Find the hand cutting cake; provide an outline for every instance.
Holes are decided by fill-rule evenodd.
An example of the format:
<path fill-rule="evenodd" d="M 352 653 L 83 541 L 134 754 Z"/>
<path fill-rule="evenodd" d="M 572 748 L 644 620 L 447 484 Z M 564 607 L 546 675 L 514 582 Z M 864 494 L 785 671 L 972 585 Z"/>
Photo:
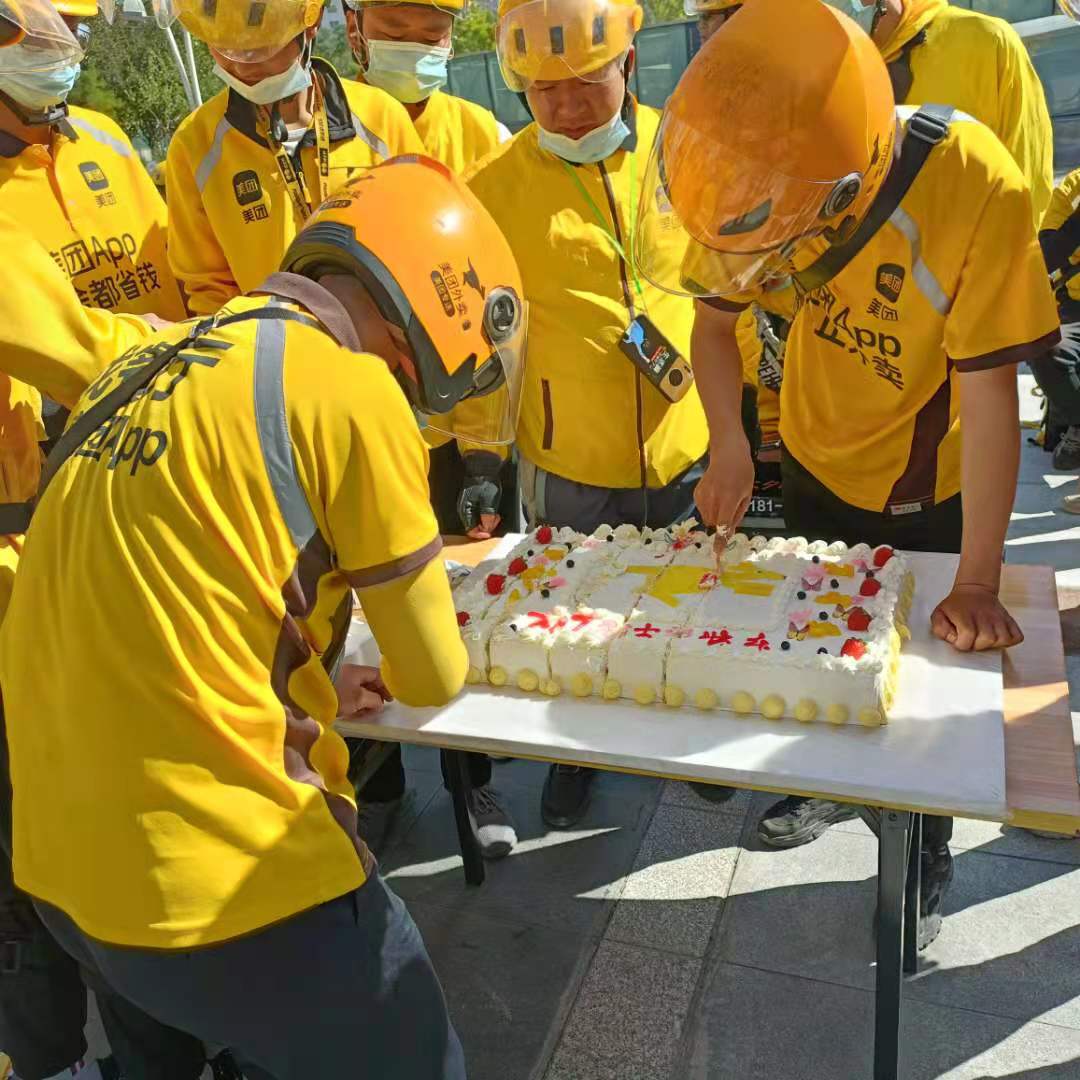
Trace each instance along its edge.
<path fill-rule="evenodd" d="M 455 592 L 459 625 L 470 656 L 469 681 L 557 696 L 562 693 L 672 707 L 720 708 L 768 718 L 875 726 L 885 723 L 894 696 L 900 650 L 915 583 L 903 557 L 887 548 L 734 535 L 719 566 L 715 565 L 711 538 L 692 523 L 668 531 L 601 527 L 591 536 L 543 527 L 524 538 L 500 564 L 468 579 Z"/>

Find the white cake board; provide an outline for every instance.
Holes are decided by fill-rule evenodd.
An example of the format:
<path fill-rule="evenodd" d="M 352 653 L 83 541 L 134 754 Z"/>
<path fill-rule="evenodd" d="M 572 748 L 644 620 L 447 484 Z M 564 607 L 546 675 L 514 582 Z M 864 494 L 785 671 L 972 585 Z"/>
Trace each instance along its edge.
<path fill-rule="evenodd" d="M 506 689 L 468 687 L 453 703 L 439 709 L 412 709 L 393 702 L 374 720 L 341 723 L 338 730 L 347 735 L 546 759 L 762 789 L 824 794 L 874 805 L 1005 821 L 1006 816 L 1001 653 L 961 654 L 929 634 L 929 614 L 951 586 L 958 558 L 949 555 L 909 554 L 917 582 L 911 618 L 912 640 L 903 647 L 898 693 L 888 725 L 875 729 L 740 716 L 727 712 L 575 699 L 567 694 L 553 700 Z M 378 652 L 367 625 L 355 621 L 346 652 L 348 662 L 376 663 Z M 509 550 L 518 537 L 509 537 L 494 554 Z"/>

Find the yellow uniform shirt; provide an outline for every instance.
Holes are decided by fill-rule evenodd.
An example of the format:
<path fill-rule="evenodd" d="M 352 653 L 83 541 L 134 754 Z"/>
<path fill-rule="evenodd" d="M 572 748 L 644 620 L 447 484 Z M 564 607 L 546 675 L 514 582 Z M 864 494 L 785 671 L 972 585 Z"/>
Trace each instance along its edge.
<path fill-rule="evenodd" d="M 60 328 L 42 314 L 60 302 L 59 289 L 72 289 L 78 302 L 107 312 L 152 313 L 173 321 L 186 316 L 183 300 L 166 261 L 166 208 L 127 137 L 111 118 L 71 106 L 68 118 L 56 127 L 51 146 L 26 143 L 0 132 L 0 196 L 5 211 L 17 220 L 17 233 L 3 249 L 18 260 L 17 272 L 8 275 L 0 310 L 3 335 L 24 326 L 16 347 L 23 349 L 47 333 L 56 352 L 70 351 L 70 342 L 58 342 Z M 13 379 L 7 355 L 0 362 L 0 503 L 23 503 L 35 495 L 40 474 L 39 442 L 43 437 L 40 390 L 50 391 L 39 381 L 43 364 L 56 365 L 55 354 L 35 363 L 30 384 Z M 41 245 L 67 280 L 35 273 L 35 256 L 23 257 L 30 243 Z M 100 355 L 101 345 L 110 343 L 107 331 L 83 380 L 65 395 L 69 403 L 83 391 L 87 381 L 118 354 Z M 10 573 L 0 585 L 0 616 L 10 587 Z M 24 296 L 27 286 L 40 290 L 26 308 Z M 5 571 L 15 566 L 14 548 L 8 547 Z M 39 325 L 25 327 L 30 314 Z"/>
<path fill-rule="evenodd" d="M 949 4 L 944 0 L 905 0 L 902 19 L 891 39 L 883 44 L 882 52 L 887 63 L 909 65 L 910 88 L 897 98 L 900 104 L 949 104 L 987 125 L 1006 146 L 1030 186 L 1033 220 L 1037 228 L 1053 190 L 1053 133 L 1043 88 L 1022 40 L 1014 28 L 1004 20 Z M 918 44 L 913 41 L 921 34 L 926 35 Z"/>
<path fill-rule="evenodd" d="M 480 161 L 503 141 L 500 132 L 501 126 L 491 111 L 465 99 L 436 90 L 427 100 L 425 108 L 414 121 L 416 130 L 422 141 L 426 153 L 457 173 L 462 173 Z"/>
<path fill-rule="evenodd" d="M 517 446 L 526 459 L 543 469 L 578 482 L 614 489 L 665 485 L 705 454 L 708 431 L 696 387 L 674 406 L 650 385 L 618 347 L 635 311 L 645 313 L 683 356 L 687 356 L 694 309 L 691 300 L 665 293 L 639 277 L 642 296 L 637 293 L 633 273 L 615 247 L 613 237 L 627 254 L 650 149 L 658 126 L 658 112 L 638 104 L 629 115 L 637 124 L 626 146 L 598 164 L 573 167 L 540 147 L 535 123 L 525 128 L 469 174 L 469 185 L 501 227 L 518 261 L 529 306 L 529 347 Z"/>
<path fill-rule="evenodd" d="M 231 90 L 220 93 L 186 118 L 172 138 L 165 163 L 170 219 L 170 259 L 175 273 L 188 292 L 190 309 L 199 314 L 213 313 L 231 298 L 255 288 L 280 266 L 281 259 L 302 223 L 266 139 L 265 127 L 256 108 Z M 331 65 L 316 58 L 312 66 L 323 87 L 330 139 L 328 195 L 339 188 L 358 170 L 400 154 L 423 153 L 423 146 L 404 107 L 380 89 L 350 81 L 343 84 Z M 311 199 L 318 204 L 321 184 L 313 129 L 301 140 L 300 158 Z"/>
<path fill-rule="evenodd" d="M 1080 204 L 1080 168 L 1067 175 L 1054 191 L 1048 208 L 1041 225 L 1041 231 L 1048 232 L 1057 231 L 1074 217 Z M 1080 301 L 1080 272 L 1068 275 L 1066 283 L 1067 294 L 1071 299 Z M 1069 256 L 1068 262 L 1073 266 L 1080 266 L 1080 247 Z"/>
<path fill-rule="evenodd" d="M 882 53 L 890 68 L 899 104 L 949 104 L 989 126 L 1010 152 L 1030 186 L 1033 220 L 1037 227 L 1053 189 L 1053 133 L 1043 88 L 1022 40 L 1013 27 L 1001 19 L 951 5 L 945 0 L 905 0 L 901 20 L 891 39 L 883 43 Z M 759 411 L 763 429 L 776 429 L 779 413 L 778 395 L 763 387 L 759 392 Z M 761 346 L 745 334 L 739 339 L 745 367 L 752 366 Z"/>
<path fill-rule="evenodd" d="M 14 790 L 14 866 L 20 888 L 65 910 L 86 933 L 105 942 L 152 948 L 187 948 L 240 936 L 345 893 L 362 883 L 370 863 L 358 839 L 345 744 L 332 729 L 338 702 L 324 665 L 342 645 L 357 587 L 383 650 L 385 680 L 393 695 L 414 704 L 443 704 L 462 684 L 467 666 L 445 572 L 435 560 L 441 544 L 427 494 L 427 456 L 407 402 L 382 360 L 338 346 L 309 316 L 305 323 L 249 321 L 217 329 L 95 435 L 66 463 L 41 501 L 0 636 L 0 662 Z M 86 408 L 147 354 L 134 352 L 107 369 L 79 404 Z M 407 656 L 407 642 L 417 637 L 442 653 L 437 659 Z M 410 605 L 414 585 L 432 571 L 419 615 Z M 440 673 L 433 692 L 416 690 L 429 668 Z M 266 307 L 272 300 L 242 298 L 230 310 Z M 178 326 L 154 338 L 149 349 L 186 333 Z M 381 629 L 389 597 L 398 634 Z"/>
<path fill-rule="evenodd" d="M 1058 337 L 1058 318 L 1031 219 L 1028 187 L 1010 155 L 987 127 L 969 119 L 952 121 L 948 135 L 932 152 L 894 215 L 830 283 L 804 297 L 789 333 L 781 398 L 780 437 L 797 460 L 844 502 L 871 511 L 911 512 L 951 497 L 960 490 L 959 373 L 1025 360 L 1046 350 Z"/>
<path fill-rule="evenodd" d="M 0 250 L 18 255 L 18 273 L 7 274 L 0 300 L 0 373 L 24 384 L 19 393 L 37 401 L 36 390 L 70 409 L 90 383 L 116 357 L 154 332 L 141 317 L 81 306 L 67 278 L 36 238 L 27 221 L 0 211 Z"/>

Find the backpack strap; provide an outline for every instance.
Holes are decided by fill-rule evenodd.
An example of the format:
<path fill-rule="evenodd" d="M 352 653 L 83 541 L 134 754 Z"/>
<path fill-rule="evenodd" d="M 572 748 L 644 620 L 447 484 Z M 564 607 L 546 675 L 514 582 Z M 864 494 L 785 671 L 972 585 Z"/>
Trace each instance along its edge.
<path fill-rule="evenodd" d="M 907 124 L 899 158 L 895 163 L 862 222 L 847 241 L 829 248 L 822 256 L 807 268 L 791 275 L 801 293 L 808 293 L 824 285 L 842 271 L 889 219 L 900 204 L 934 148 L 947 136 L 950 123 L 956 111 L 952 106 L 926 105 L 911 116 Z"/>
<path fill-rule="evenodd" d="M 153 383 L 155 379 L 187 349 L 196 347 L 225 348 L 226 344 L 208 337 L 216 330 L 242 322 L 259 320 L 294 321 L 312 325 L 311 316 L 280 307 L 267 307 L 223 316 L 217 315 L 194 323 L 186 336 L 178 342 L 151 353 L 149 361 L 128 374 L 119 374 L 119 383 L 88 409 L 65 431 L 48 456 L 42 472 L 36 504 L 40 501 L 58 471 L 92 434 Z M 137 348 L 131 358 L 140 356 Z"/>

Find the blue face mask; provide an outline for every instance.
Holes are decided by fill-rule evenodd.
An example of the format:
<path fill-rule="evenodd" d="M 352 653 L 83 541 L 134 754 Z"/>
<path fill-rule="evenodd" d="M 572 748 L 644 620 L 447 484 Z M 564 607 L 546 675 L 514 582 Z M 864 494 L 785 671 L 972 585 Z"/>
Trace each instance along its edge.
<path fill-rule="evenodd" d="M 872 3 L 865 7 L 860 0 L 823 0 L 827 5 L 847 15 L 854 20 L 867 35 L 872 35 L 877 18 L 877 3 Z"/>
<path fill-rule="evenodd" d="M 382 89 L 401 102 L 411 104 L 425 100 L 446 83 L 448 78 L 448 62 L 452 49 L 415 43 L 366 39 L 367 57 L 364 78 L 368 83 Z"/>
<path fill-rule="evenodd" d="M 64 102 L 78 79 L 81 69 L 80 64 L 74 63 L 47 71 L 13 73 L 0 77 L 0 90 L 22 106 L 30 110 L 44 109 Z"/>
<path fill-rule="evenodd" d="M 631 132 L 623 119 L 621 108 L 609 121 L 578 139 L 573 139 L 558 133 L 550 132 L 539 125 L 539 142 L 542 147 L 564 160 L 578 164 L 585 164 L 599 162 L 609 157 L 618 150 Z"/>
<path fill-rule="evenodd" d="M 243 82 L 234 75 L 215 64 L 214 71 L 221 80 L 242 97 L 256 105 L 267 106 L 291 98 L 311 86 L 312 78 L 308 65 L 299 57 L 289 68 L 282 72 L 250 85 Z"/>

